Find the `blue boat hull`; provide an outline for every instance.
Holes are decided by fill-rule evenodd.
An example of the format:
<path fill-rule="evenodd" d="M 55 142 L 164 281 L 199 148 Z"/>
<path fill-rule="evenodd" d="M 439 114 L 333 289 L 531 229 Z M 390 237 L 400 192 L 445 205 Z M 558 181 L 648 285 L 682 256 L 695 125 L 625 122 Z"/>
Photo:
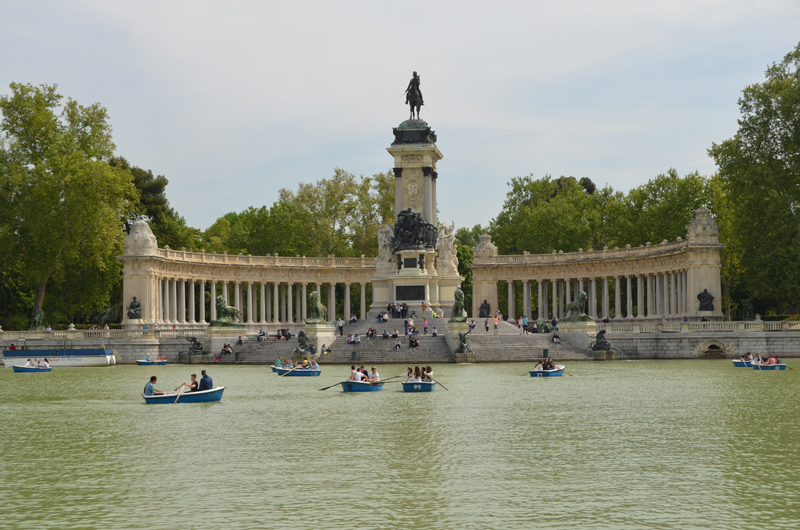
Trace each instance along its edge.
<path fill-rule="evenodd" d="M 225 387 L 223 386 L 208 390 L 193 392 L 182 392 L 178 398 L 178 392 L 174 392 L 163 395 L 146 396 L 142 396 L 147 404 L 171 404 L 175 403 L 177 398 L 177 403 L 192 403 L 215 402 L 220 401 Z"/>
<path fill-rule="evenodd" d="M 136 364 L 139 365 L 166 365 L 166 361 L 158 361 L 136 360 Z"/>
<path fill-rule="evenodd" d="M 430 392 L 435 391 L 436 383 L 432 382 L 403 382 L 402 384 L 404 392 L 410 392 L 408 393 L 419 392 Z"/>
<path fill-rule="evenodd" d="M 13 365 L 12 367 L 14 372 L 50 372 L 53 368 L 47 368 L 29 367 Z"/>
<path fill-rule="evenodd" d="M 555 377 L 562 376 L 564 372 L 563 369 L 553 369 L 549 370 L 531 370 L 530 373 L 531 377 Z"/>
<path fill-rule="evenodd" d="M 343 392 L 373 392 L 382 390 L 383 386 L 383 383 L 375 384 L 366 383 L 362 382 L 350 381 L 346 381 L 341 383 Z"/>
<path fill-rule="evenodd" d="M 318 376 L 321 374 L 321 370 L 312 370 L 299 368 L 292 371 L 291 369 L 273 367 L 273 371 L 279 374 L 279 376 L 283 376 L 285 374 L 286 377 L 299 376 L 304 376 L 308 377 L 313 376 Z"/>
<path fill-rule="evenodd" d="M 786 364 L 776 364 L 774 365 L 753 365 L 752 368 L 757 371 L 782 371 L 786 370 Z"/>
<path fill-rule="evenodd" d="M 752 365 L 752 361 L 732 360 L 734 366 L 737 367 L 751 367 Z"/>

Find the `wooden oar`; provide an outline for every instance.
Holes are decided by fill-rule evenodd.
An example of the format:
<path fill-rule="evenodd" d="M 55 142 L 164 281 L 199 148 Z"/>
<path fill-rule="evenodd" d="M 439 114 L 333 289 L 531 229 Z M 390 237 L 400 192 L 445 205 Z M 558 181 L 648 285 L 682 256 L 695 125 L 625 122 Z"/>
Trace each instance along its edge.
<path fill-rule="evenodd" d="M 335 386 L 337 386 L 343 383 L 344 382 L 339 382 L 337 383 L 324 388 L 318 389 L 321 391 L 322 391 L 326 390 Z"/>
<path fill-rule="evenodd" d="M 298 368 L 299 368 L 299 364 L 298 366 L 296 366 L 287 372 L 285 373 L 280 375 L 279 377 L 282 377 L 293 371 Z"/>
<path fill-rule="evenodd" d="M 433 382 L 440 385 L 441 386 L 446 390 L 449 391 L 446 387 L 437 381 L 432 377 L 429 374 L 428 376 Z"/>
<path fill-rule="evenodd" d="M 175 402 L 172 404 L 176 404 L 178 401 L 181 395 L 182 391 L 185 386 L 183 384 L 179 387 L 180 389 L 177 396 Z"/>
<path fill-rule="evenodd" d="M 570 376 L 571 377 L 575 377 L 570 373 L 565 371 L 565 367 L 563 365 L 556 365 L 556 368 L 561 370 L 563 372 Z M 560 368 L 558 367 L 560 366 Z"/>

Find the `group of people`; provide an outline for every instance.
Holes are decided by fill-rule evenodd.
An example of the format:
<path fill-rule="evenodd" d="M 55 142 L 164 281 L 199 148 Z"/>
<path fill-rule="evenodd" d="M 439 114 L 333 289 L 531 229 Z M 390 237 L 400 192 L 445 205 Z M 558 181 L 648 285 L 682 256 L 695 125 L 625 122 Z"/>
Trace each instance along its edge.
<path fill-rule="evenodd" d="M 301 361 L 296 362 L 286 358 L 281 359 L 281 358 L 276 359 L 274 366 L 279 368 L 286 369 L 301 369 L 314 370 L 319 371 L 320 369 L 319 365 L 316 360 L 310 361 L 304 356 Z"/>
<path fill-rule="evenodd" d="M 760 352 L 757 352 L 755 359 L 748 351 L 745 355 L 741 356 L 741 360 L 746 362 L 751 361 L 754 365 L 769 366 L 781 364 L 780 358 L 774 357 L 770 354 L 762 356 Z"/>
<path fill-rule="evenodd" d="M 347 344 L 350 345 L 360 345 L 361 341 L 360 335 L 358 334 L 352 335 L 354 334 L 348 334 L 347 340 Z"/>
<path fill-rule="evenodd" d="M 380 376 L 375 367 L 373 365 L 371 372 L 368 372 L 364 365 L 361 365 L 360 368 L 356 369 L 355 365 L 351 365 L 351 373 L 349 381 L 376 383 L 380 381 Z"/>
<path fill-rule="evenodd" d="M 44 358 L 43 360 L 39 359 L 32 362 L 29 358 L 24 366 L 26 367 L 49 368 L 50 366 L 48 358 Z"/>
<path fill-rule="evenodd" d="M 421 369 L 419 366 L 415 366 L 413 370 L 410 366 L 407 369 L 406 379 L 405 382 L 434 382 L 432 376 L 433 372 L 431 366 L 423 366 Z"/>
<path fill-rule="evenodd" d="M 392 318 L 406 318 L 408 314 L 408 305 L 405 303 L 396 304 L 394 303 L 388 303 L 387 310 Z"/>
<path fill-rule="evenodd" d="M 543 360 L 538 362 L 534 367 L 533 371 L 550 370 L 554 370 L 558 368 L 554 363 L 551 357 L 548 357 Z"/>
<path fill-rule="evenodd" d="M 199 382 L 195 373 L 190 375 L 191 380 L 189 383 L 183 382 L 181 386 L 188 388 L 183 392 L 193 392 L 213 389 L 213 382 L 211 378 L 207 373 L 205 369 L 200 372 L 202 376 Z M 150 376 L 149 382 L 145 385 L 144 392 L 144 396 L 165 395 L 167 392 L 156 390 L 155 385 L 157 381 L 157 376 Z"/>

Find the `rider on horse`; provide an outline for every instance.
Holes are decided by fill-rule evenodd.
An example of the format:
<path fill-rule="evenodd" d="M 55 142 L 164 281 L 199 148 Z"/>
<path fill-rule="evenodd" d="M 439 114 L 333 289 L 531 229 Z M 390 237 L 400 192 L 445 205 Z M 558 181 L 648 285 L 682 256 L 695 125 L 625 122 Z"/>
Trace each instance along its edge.
<path fill-rule="evenodd" d="M 409 83 L 408 87 L 405 92 L 406 92 L 406 104 L 410 103 L 409 102 L 409 98 L 413 97 L 415 93 L 418 97 L 419 101 L 419 105 L 424 105 L 423 99 L 420 88 L 420 78 L 415 70 L 413 76 Z"/>

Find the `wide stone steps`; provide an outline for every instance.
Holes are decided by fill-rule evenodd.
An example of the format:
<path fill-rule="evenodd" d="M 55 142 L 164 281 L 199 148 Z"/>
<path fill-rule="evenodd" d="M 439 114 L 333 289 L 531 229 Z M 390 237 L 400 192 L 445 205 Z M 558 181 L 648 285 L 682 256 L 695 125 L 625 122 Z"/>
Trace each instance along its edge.
<path fill-rule="evenodd" d="M 475 362 L 528 361 L 534 361 L 543 357 L 544 349 L 548 349 L 548 356 L 554 359 L 567 360 L 588 360 L 594 358 L 587 352 L 581 351 L 562 341 L 559 345 L 551 342 L 551 335 L 546 334 L 500 335 L 475 335 L 474 331 L 469 335 L 471 348 L 475 351 Z"/>
<path fill-rule="evenodd" d="M 298 345 L 297 337 L 293 336 L 289 341 L 284 340 L 276 341 L 271 337 L 259 343 L 255 337 L 249 335 L 241 346 L 234 343 L 230 343 L 234 354 L 222 357 L 221 363 L 226 364 L 242 363 L 247 364 L 271 364 L 278 358 L 289 358 L 292 352 Z M 241 361 L 236 361 L 237 353 Z M 219 352 L 211 352 L 215 354 Z"/>

